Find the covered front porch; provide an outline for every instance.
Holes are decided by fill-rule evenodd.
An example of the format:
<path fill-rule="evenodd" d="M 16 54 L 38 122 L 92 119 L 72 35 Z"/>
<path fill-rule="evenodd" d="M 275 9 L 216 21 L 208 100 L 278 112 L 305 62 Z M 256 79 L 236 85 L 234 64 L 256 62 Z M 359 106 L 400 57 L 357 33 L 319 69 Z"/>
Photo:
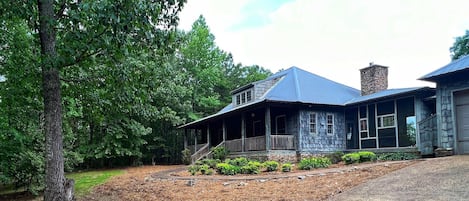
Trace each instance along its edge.
<path fill-rule="evenodd" d="M 262 107 L 251 108 L 246 110 L 231 114 L 221 115 L 217 118 L 208 119 L 192 125 L 188 125 L 184 127 L 185 131 L 184 146 L 191 151 L 193 162 L 202 158 L 210 154 L 210 148 L 222 146 L 229 150 L 230 154 L 238 156 L 243 155 L 247 156 L 254 153 L 261 155 L 276 150 L 296 151 L 296 140 L 297 130 L 296 132 L 297 110 L 285 107 L 262 106 Z"/>

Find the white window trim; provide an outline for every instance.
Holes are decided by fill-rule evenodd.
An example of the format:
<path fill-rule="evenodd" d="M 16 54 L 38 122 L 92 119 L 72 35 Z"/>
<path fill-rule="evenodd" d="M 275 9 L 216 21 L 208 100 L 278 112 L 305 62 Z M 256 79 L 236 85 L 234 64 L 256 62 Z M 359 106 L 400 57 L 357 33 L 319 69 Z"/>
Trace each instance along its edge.
<path fill-rule="evenodd" d="M 314 134 L 314 135 L 318 134 L 318 116 L 316 112 L 310 112 L 309 115 L 309 124 L 308 122 L 309 128 L 309 132 L 310 134 Z M 315 132 L 311 132 L 311 124 L 312 126 L 311 119 L 311 115 L 314 115 L 314 122 Z"/>
<path fill-rule="evenodd" d="M 330 113 L 326 114 L 326 134 L 331 136 L 334 135 L 334 127 L 335 115 Z M 333 117 L 332 118 L 332 122 L 333 123 L 329 124 L 328 119 L 329 116 Z M 333 132 L 331 133 L 329 133 L 328 130 L 329 125 L 331 125 L 332 127 L 331 131 Z"/>
<path fill-rule="evenodd" d="M 287 122 L 286 115 L 277 115 L 275 118 L 275 133 L 278 134 L 279 134 L 278 129 L 278 119 L 282 117 L 283 117 L 285 122 L 284 121 L 285 127 L 285 132 L 283 133 L 279 133 L 282 134 L 286 134 L 287 132 Z"/>
<path fill-rule="evenodd" d="M 376 117 L 376 126 L 378 129 L 395 128 L 396 126 L 396 118 L 395 114 L 388 114 L 386 115 L 380 115 Z M 393 125 L 389 126 L 382 126 L 384 125 L 384 121 L 383 119 L 387 117 L 393 117 Z"/>
<path fill-rule="evenodd" d="M 251 89 L 245 90 L 240 92 L 233 95 L 234 105 L 237 106 L 243 105 L 252 102 L 254 99 L 254 92 L 252 88 Z M 247 93 L 250 92 L 251 96 L 250 100 L 246 99 L 248 98 Z M 238 101 L 238 96 L 239 98 L 239 104 Z"/>

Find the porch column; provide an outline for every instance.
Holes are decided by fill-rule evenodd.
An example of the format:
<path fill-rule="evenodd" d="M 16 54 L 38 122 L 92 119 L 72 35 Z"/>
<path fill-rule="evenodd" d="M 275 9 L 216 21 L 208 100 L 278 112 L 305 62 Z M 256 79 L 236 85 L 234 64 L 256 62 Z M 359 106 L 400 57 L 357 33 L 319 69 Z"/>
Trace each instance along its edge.
<path fill-rule="evenodd" d="M 210 126 L 208 123 L 207 128 L 207 143 L 209 146 L 210 148 Z"/>
<path fill-rule="evenodd" d="M 184 129 L 184 133 L 183 137 L 184 141 L 184 149 L 187 149 L 188 144 L 187 139 L 187 129 Z"/>
<path fill-rule="evenodd" d="M 226 140 L 226 128 L 225 119 L 223 119 L 222 128 L 223 138 L 223 142 L 227 141 Z"/>
<path fill-rule="evenodd" d="M 271 148 L 271 121 L 270 108 L 268 105 L 265 110 L 265 130 L 266 146 L 266 150 L 270 150 Z"/>
<path fill-rule="evenodd" d="M 246 131 L 245 126 L 246 128 L 245 118 L 245 114 L 243 113 L 241 117 L 241 131 L 242 147 L 242 152 L 246 151 L 245 150 L 245 141 Z"/>
<path fill-rule="evenodd" d="M 197 152 L 197 135 L 198 137 L 197 129 L 194 129 L 195 136 L 194 139 L 194 153 Z"/>

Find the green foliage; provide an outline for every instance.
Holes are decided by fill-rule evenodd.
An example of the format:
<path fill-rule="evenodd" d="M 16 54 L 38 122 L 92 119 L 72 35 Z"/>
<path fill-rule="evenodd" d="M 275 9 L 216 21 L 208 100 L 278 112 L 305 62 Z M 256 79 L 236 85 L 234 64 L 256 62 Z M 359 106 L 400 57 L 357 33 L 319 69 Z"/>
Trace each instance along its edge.
<path fill-rule="evenodd" d="M 190 175 L 195 175 L 200 169 L 200 165 L 192 165 L 188 167 L 188 171 L 192 174 Z"/>
<path fill-rule="evenodd" d="M 197 161 L 196 160 L 196 165 L 207 165 L 211 168 L 215 169 L 217 164 L 221 162 L 221 160 L 217 159 L 205 159 Z"/>
<path fill-rule="evenodd" d="M 278 167 L 279 167 L 279 163 L 275 161 L 267 161 L 263 163 L 265 164 L 263 165 L 267 168 L 266 169 L 268 172 L 277 171 Z"/>
<path fill-rule="evenodd" d="M 204 164 L 199 167 L 199 171 L 200 171 L 202 175 L 206 175 L 209 171 L 210 167 L 208 165 Z"/>
<path fill-rule="evenodd" d="M 309 157 L 311 158 L 306 158 L 302 159 L 298 165 L 298 168 L 302 170 L 310 170 L 316 168 L 324 168 L 328 167 L 331 163 L 330 159 L 326 157 Z"/>
<path fill-rule="evenodd" d="M 120 175 L 125 173 L 125 171 L 121 170 L 104 170 L 102 171 L 92 171 L 73 173 L 66 175 L 67 178 L 74 179 L 75 181 L 75 189 L 74 189 L 77 197 L 81 197 L 89 193 L 93 187 L 97 186 L 104 183 L 110 179 L 111 177 Z"/>
<path fill-rule="evenodd" d="M 182 156 L 182 159 L 181 159 L 183 163 L 184 164 L 189 165 L 191 162 L 191 152 L 190 150 L 186 148 L 187 149 L 185 149 L 181 152 Z"/>
<path fill-rule="evenodd" d="M 231 159 L 227 159 L 225 162 L 232 165 L 241 167 L 242 166 L 248 165 L 249 161 L 247 158 L 243 157 L 237 157 L 239 158 Z"/>
<path fill-rule="evenodd" d="M 226 158 L 229 154 L 229 150 L 224 147 L 225 146 L 221 146 L 219 147 L 213 148 L 211 149 L 212 153 L 214 159 L 222 160 L 222 161 L 226 159 Z"/>
<path fill-rule="evenodd" d="M 282 167 L 282 172 L 291 172 L 291 171 L 293 167 L 293 165 L 289 163 L 284 163 L 283 165 L 282 163 L 281 169 Z"/>
<path fill-rule="evenodd" d="M 260 172 L 260 170 L 263 166 L 263 164 L 257 161 L 249 161 L 247 165 L 240 167 L 241 173 L 246 174 L 259 174 Z"/>
<path fill-rule="evenodd" d="M 381 161 L 388 161 L 405 160 L 410 160 L 417 159 L 418 157 L 417 155 L 413 153 L 399 152 L 394 152 L 392 153 L 384 153 L 378 154 L 377 159 Z"/>
<path fill-rule="evenodd" d="M 360 155 L 357 153 L 349 153 L 347 154 L 346 154 L 342 156 L 342 160 L 347 164 L 359 163 L 360 161 Z"/>
<path fill-rule="evenodd" d="M 324 156 L 330 159 L 332 164 L 336 164 L 342 161 L 342 156 L 345 154 L 342 152 L 333 152 L 335 153 L 328 154 Z"/>
<path fill-rule="evenodd" d="M 240 173 L 240 168 L 241 167 L 237 166 L 227 163 L 219 163 L 216 168 L 218 172 L 219 173 L 225 175 L 235 175 L 239 173 Z"/>
<path fill-rule="evenodd" d="M 465 34 L 462 36 L 456 37 L 452 47 L 450 47 L 451 57 L 452 60 L 456 60 L 460 58 L 469 54 L 469 30 L 466 30 Z"/>
<path fill-rule="evenodd" d="M 375 161 L 376 161 L 377 157 L 375 153 L 367 151 L 362 151 L 358 152 L 358 153 L 360 157 L 360 162 Z"/>

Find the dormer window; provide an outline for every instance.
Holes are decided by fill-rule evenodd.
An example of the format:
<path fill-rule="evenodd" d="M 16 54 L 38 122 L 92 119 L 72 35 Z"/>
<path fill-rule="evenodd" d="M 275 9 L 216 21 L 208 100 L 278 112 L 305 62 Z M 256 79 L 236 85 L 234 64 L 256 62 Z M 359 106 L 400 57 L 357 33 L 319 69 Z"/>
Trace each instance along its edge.
<path fill-rule="evenodd" d="M 253 99 L 252 93 L 252 89 L 249 89 L 238 93 L 234 95 L 235 103 L 237 105 L 241 105 L 252 101 Z"/>

